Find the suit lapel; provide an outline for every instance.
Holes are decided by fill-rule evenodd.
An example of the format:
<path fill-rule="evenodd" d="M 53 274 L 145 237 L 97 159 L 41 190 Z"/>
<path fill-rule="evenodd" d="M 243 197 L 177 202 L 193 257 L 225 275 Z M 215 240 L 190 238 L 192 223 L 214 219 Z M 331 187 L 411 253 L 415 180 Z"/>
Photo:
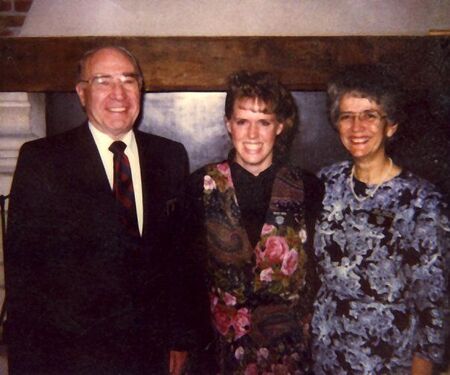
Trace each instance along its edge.
<path fill-rule="evenodd" d="M 83 181 L 85 181 L 88 189 L 93 192 L 102 193 L 111 193 L 111 189 L 109 183 L 100 155 L 92 135 L 87 125 L 80 127 L 78 132 L 75 133 L 74 142 L 74 156 L 78 159 L 75 164 L 83 177 Z"/>
<path fill-rule="evenodd" d="M 135 134 L 138 147 L 142 184 L 144 222 L 143 225 L 143 237 L 145 237 L 151 233 L 151 229 L 159 215 L 163 214 L 163 208 L 165 204 L 162 198 L 163 197 L 164 181 L 164 171 L 155 154 L 155 151 L 150 143 L 146 141 L 140 132 L 136 131 Z"/>

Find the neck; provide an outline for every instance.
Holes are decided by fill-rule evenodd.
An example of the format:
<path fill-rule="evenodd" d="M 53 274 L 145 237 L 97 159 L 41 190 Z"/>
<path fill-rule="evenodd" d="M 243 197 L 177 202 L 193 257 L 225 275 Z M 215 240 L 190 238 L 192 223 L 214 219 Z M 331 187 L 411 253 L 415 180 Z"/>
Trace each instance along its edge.
<path fill-rule="evenodd" d="M 391 159 L 385 155 L 379 160 L 367 162 L 362 161 L 362 162 L 355 161 L 353 168 L 354 168 L 353 173 L 356 178 L 361 181 L 369 185 L 379 184 L 384 182 L 390 179 L 393 169 L 393 163 Z"/>

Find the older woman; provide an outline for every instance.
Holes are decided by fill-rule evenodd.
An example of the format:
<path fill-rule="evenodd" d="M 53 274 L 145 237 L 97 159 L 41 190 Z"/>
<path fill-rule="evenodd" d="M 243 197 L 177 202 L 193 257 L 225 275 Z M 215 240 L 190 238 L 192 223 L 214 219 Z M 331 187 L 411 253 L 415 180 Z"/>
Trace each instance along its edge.
<path fill-rule="evenodd" d="M 225 104 L 225 123 L 234 147 L 227 160 L 210 164 L 193 173 L 189 184 L 186 233 L 191 236 L 189 247 L 192 260 L 201 259 L 204 279 L 197 284 L 206 284 L 210 303 L 208 307 L 213 330 L 213 339 L 205 345 L 209 352 L 204 356 L 216 362 L 208 369 L 202 371 L 208 374 L 307 374 L 310 368 L 309 329 L 314 292 L 314 276 L 311 264 L 312 231 L 321 198 L 321 186 L 316 178 L 284 162 L 297 120 L 297 108 L 292 96 L 271 74 L 241 72 L 231 76 Z M 193 373 L 202 373 L 197 368 Z"/>
<path fill-rule="evenodd" d="M 432 363 L 440 361 L 444 347 L 443 307 L 446 302 L 446 280 L 443 255 L 449 248 L 449 220 L 443 216 L 444 203 L 433 185 L 396 165 L 386 153 L 386 144 L 394 136 L 401 121 L 400 93 L 394 79 L 378 66 L 359 66 L 349 68 L 330 82 L 328 88 L 330 117 L 339 134 L 342 143 L 352 157 L 352 161 L 342 162 L 323 169 L 319 174 L 326 186 L 322 212 L 316 228 L 315 251 L 321 272 L 321 286 L 314 307 L 313 325 L 315 374 L 431 374 Z"/>

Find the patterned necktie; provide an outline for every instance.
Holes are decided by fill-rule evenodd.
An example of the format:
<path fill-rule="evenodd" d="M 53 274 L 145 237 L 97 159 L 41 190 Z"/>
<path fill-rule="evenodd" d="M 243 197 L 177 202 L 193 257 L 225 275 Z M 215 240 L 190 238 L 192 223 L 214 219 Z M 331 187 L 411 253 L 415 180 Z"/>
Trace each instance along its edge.
<path fill-rule="evenodd" d="M 139 236 L 139 232 L 137 218 L 136 209 L 130 164 L 128 158 L 125 154 L 124 151 L 127 146 L 123 141 L 114 141 L 108 149 L 114 154 L 114 167 L 113 192 L 119 207 L 119 213 L 120 219 L 129 233 L 134 236 Z"/>

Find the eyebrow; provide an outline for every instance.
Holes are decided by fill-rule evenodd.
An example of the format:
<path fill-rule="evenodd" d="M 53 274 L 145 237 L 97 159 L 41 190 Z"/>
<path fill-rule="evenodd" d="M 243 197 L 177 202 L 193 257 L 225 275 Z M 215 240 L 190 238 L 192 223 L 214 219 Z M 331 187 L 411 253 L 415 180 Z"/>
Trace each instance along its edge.
<path fill-rule="evenodd" d="M 139 76 L 139 74 L 134 72 L 124 72 L 122 73 L 112 74 L 106 73 L 102 73 L 94 74 L 93 77 L 106 77 L 121 76 L 119 75 L 126 76 Z"/>
<path fill-rule="evenodd" d="M 269 114 L 273 114 L 273 112 L 269 112 L 267 107 L 265 107 L 261 109 L 260 108 L 256 109 L 253 107 L 248 107 L 238 106 L 238 109 L 252 111 L 250 112 L 257 113 Z"/>
<path fill-rule="evenodd" d="M 380 113 L 381 111 L 377 109 L 364 109 L 366 110 L 359 111 L 343 110 L 339 110 L 338 114 L 347 113 L 358 113 L 371 112 L 375 112 Z"/>

